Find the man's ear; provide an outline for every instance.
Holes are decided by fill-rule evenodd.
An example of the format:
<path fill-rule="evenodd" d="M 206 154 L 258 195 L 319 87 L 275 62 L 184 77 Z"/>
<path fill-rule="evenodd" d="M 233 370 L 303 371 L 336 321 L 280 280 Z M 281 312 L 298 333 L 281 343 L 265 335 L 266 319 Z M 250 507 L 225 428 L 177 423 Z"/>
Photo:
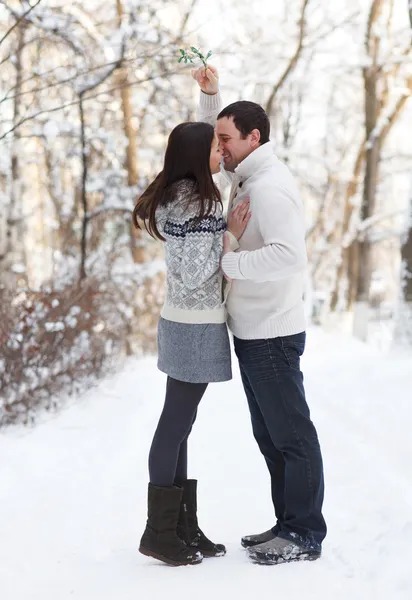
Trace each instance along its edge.
<path fill-rule="evenodd" d="M 251 147 L 254 149 L 260 145 L 260 132 L 258 129 L 254 129 L 250 134 L 250 139 Z"/>

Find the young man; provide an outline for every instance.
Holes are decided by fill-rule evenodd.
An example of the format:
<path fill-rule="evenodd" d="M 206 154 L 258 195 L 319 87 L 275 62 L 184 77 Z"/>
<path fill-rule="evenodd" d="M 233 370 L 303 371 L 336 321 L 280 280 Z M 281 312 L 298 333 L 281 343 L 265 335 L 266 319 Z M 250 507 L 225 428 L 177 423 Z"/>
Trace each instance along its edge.
<path fill-rule="evenodd" d="M 201 89 L 198 119 L 215 124 L 223 157 L 223 172 L 232 182 L 228 209 L 232 211 L 245 196 L 250 198 L 251 218 L 238 244 L 226 233 L 225 253 L 222 260 L 222 268 L 231 285 L 227 303 L 229 327 L 232 331 L 242 379 L 249 406 L 254 436 L 265 459 L 270 473 L 272 497 L 277 521 L 275 526 L 263 533 L 244 537 L 241 542 L 254 562 L 275 564 L 297 560 L 313 560 L 320 557 L 326 526 L 322 513 L 324 490 L 322 457 L 317 435 L 306 400 L 300 361 L 305 345 L 305 324 L 303 300 L 304 275 L 306 266 L 305 230 L 303 208 L 297 187 L 289 170 L 274 154 L 269 139 L 270 127 L 269 120 L 263 108 L 252 102 L 236 102 L 222 110 L 217 69 L 210 67 L 196 69 L 191 73 Z"/>

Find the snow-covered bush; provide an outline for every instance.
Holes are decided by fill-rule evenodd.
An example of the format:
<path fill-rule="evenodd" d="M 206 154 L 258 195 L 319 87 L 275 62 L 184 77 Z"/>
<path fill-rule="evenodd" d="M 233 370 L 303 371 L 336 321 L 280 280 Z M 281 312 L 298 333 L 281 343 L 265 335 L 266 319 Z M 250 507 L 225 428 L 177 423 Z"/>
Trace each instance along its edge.
<path fill-rule="evenodd" d="M 161 284 L 161 275 L 151 274 L 141 274 L 139 287 L 133 277 L 120 273 L 109 280 L 105 271 L 101 278 L 89 278 L 80 285 L 73 283 L 51 287 L 45 286 L 38 290 L 23 290 L 17 297 L 4 290 L 0 290 L 0 426 L 16 422 L 33 422 L 38 407 L 54 410 L 68 394 L 77 393 L 93 384 L 98 377 L 117 367 L 124 356 L 134 353 L 154 351 L 157 313 L 160 295 L 157 290 Z"/>

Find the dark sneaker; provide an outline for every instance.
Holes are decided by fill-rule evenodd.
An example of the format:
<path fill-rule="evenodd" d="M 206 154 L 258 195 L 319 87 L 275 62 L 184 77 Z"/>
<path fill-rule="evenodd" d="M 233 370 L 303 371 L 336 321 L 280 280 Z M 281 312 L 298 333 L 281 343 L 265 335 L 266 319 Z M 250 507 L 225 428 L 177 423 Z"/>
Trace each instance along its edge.
<path fill-rule="evenodd" d="M 272 540 L 249 549 L 247 552 L 252 561 L 259 564 L 272 565 L 296 561 L 315 560 L 321 557 L 321 552 L 311 548 L 305 548 L 288 539 L 283 538 L 278 536 Z"/>
<path fill-rule="evenodd" d="M 241 537 L 241 543 L 242 547 L 247 548 L 256 546 L 270 541 L 274 539 L 278 535 L 278 531 L 276 527 L 262 533 Z"/>

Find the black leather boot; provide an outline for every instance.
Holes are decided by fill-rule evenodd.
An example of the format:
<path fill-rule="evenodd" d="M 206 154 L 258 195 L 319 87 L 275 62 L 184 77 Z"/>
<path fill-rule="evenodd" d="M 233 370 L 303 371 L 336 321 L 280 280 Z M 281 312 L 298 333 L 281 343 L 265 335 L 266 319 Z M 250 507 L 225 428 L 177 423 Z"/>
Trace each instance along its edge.
<path fill-rule="evenodd" d="M 146 528 L 141 539 L 139 550 L 142 554 L 155 558 L 170 565 L 177 566 L 199 564 L 203 558 L 202 553 L 196 548 L 187 546 L 177 534 L 177 526 L 183 491 L 180 487 L 158 487 L 149 483 L 148 490 L 148 516 Z"/>
<path fill-rule="evenodd" d="M 197 480 L 187 480 L 178 484 L 182 486 L 183 492 L 177 529 L 178 536 L 189 546 L 200 551 L 204 557 L 214 557 L 223 556 L 227 553 L 224 545 L 214 543 L 208 539 L 199 527 L 197 517 Z"/>

